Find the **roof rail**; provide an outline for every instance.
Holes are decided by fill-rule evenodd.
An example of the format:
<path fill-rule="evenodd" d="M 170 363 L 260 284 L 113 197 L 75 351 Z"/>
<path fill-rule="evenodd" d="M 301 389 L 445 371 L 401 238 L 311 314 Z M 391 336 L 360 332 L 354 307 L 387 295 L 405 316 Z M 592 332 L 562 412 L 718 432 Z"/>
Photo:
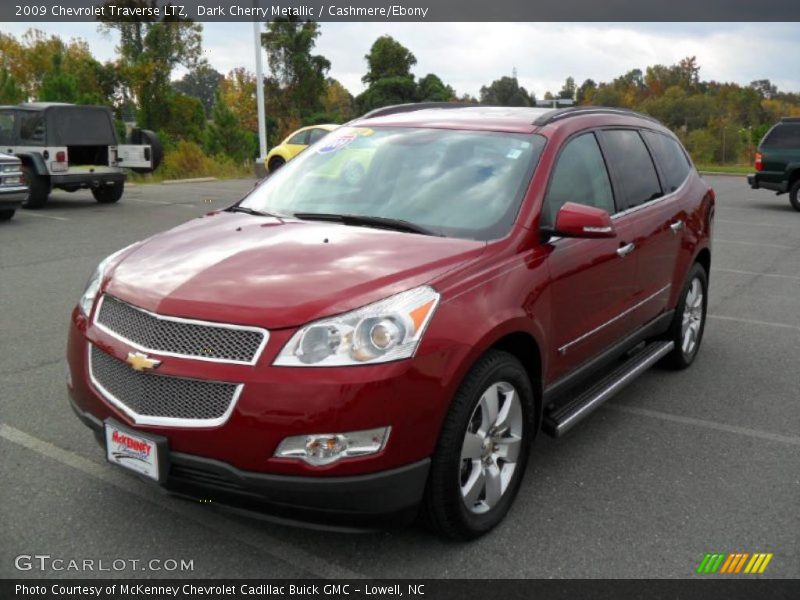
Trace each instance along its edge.
<path fill-rule="evenodd" d="M 443 109 L 461 108 L 475 105 L 467 103 L 447 102 L 422 102 L 420 103 L 410 103 L 388 106 L 372 110 L 358 118 L 358 120 L 385 116 L 398 113 L 402 113 L 434 108 Z"/>
<path fill-rule="evenodd" d="M 783 117 L 780 122 L 789 123 L 800 123 L 800 117 Z"/>
<path fill-rule="evenodd" d="M 656 119 L 650 116 L 629 109 L 623 108 L 588 106 L 580 106 L 553 110 L 546 113 L 534 121 L 533 124 L 539 126 L 546 125 L 558 120 L 574 116 L 578 116 L 590 114 L 618 114 L 637 117 L 658 123 Z"/>

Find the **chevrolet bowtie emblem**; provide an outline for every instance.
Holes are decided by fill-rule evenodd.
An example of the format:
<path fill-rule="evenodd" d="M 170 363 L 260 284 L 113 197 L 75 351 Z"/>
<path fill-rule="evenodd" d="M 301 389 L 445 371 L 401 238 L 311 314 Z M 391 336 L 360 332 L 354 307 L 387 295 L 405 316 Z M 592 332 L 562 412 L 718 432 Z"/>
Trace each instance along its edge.
<path fill-rule="evenodd" d="M 145 354 L 138 352 L 134 353 L 128 353 L 126 361 L 135 371 L 142 371 L 155 368 L 161 364 L 161 360 L 152 359 Z"/>

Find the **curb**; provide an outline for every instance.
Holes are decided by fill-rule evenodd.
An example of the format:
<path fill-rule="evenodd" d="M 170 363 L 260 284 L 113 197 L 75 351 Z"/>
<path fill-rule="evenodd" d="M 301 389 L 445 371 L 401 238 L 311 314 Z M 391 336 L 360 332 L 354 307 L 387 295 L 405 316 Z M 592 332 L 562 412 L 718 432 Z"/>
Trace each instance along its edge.
<path fill-rule="evenodd" d="M 700 175 L 707 176 L 711 176 L 734 177 L 747 177 L 748 174 L 740 173 L 715 172 L 713 171 L 698 171 Z"/>
<path fill-rule="evenodd" d="M 201 183 L 217 181 L 219 179 L 215 177 L 202 177 L 198 178 L 177 179 L 173 180 L 165 180 L 160 183 L 163 185 L 169 185 L 191 183 Z"/>

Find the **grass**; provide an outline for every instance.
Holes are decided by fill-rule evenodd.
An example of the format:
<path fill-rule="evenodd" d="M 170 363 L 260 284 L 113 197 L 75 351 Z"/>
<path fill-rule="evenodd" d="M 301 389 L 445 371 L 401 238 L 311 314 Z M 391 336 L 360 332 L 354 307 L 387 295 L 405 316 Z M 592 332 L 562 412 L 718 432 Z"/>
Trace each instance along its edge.
<path fill-rule="evenodd" d="M 702 164 L 697 164 L 697 170 L 702 171 L 716 173 L 743 174 L 749 174 L 754 172 L 754 169 L 752 165 L 724 165 Z"/>

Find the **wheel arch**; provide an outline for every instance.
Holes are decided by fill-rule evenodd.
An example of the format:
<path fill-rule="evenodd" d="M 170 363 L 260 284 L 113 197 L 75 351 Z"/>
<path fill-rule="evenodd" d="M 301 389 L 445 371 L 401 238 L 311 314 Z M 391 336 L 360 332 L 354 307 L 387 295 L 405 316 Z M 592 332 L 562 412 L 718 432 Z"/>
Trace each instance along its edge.
<path fill-rule="evenodd" d="M 49 176 L 44 158 L 39 153 L 33 152 L 21 152 L 14 155 L 19 158 L 23 165 L 31 167 L 36 175 L 41 176 Z"/>
<path fill-rule="evenodd" d="M 499 350 L 509 353 L 519 360 L 528 375 L 534 391 L 535 429 L 540 428 L 543 407 L 542 394 L 543 389 L 542 380 L 542 355 L 540 347 L 534 336 L 527 332 L 518 330 L 504 335 L 498 339 L 484 351 L 484 354 L 490 350 Z"/>
<path fill-rule="evenodd" d="M 709 247 L 703 247 L 697 254 L 693 262 L 693 263 L 699 263 L 705 269 L 707 278 L 710 279 L 711 253 Z"/>

